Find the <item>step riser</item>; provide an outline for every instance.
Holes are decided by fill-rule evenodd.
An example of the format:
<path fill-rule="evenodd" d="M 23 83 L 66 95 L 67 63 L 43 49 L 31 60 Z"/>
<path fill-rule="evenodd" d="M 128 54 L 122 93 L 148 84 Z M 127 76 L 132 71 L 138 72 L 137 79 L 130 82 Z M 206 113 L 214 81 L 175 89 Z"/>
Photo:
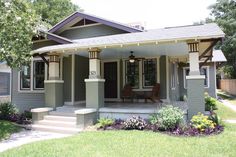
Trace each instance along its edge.
<path fill-rule="evenodd" d="M 75 117 L 75 114 L 73 112 L 69 113 L 59 112 L 50 112 L 49 115 L 61 116 L 74 117 Z"/>
<path fill-rule="evenodd" d="M 70 122 L 76 122 L 76 118 L 74 117 L 65 117 L 67 118 L 63 117 L 61 117 L 57 116 L 59 117 L 53 116 L 44 116 L 44 120 L 57 121 Z"/>

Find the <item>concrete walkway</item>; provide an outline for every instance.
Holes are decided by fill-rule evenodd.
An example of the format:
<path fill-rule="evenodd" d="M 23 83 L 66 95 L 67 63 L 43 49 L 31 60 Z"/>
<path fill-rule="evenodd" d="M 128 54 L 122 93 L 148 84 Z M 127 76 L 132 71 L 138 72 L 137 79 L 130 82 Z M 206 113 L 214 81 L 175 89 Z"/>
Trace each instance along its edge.
<path fill-rule="evenodd" d="M 236 112 L 236 105 L 232 105 L 232 104 L 225 100 L 221 99 L 220 101 L 226 106 L 230 108 Z"/>
<path fill-rule="evenodd" d="M 61 138 L 66 137 L 71 135 L 65 134 L 61 134 L 48 132 L 44 132 L 28 130 L 26 130 L 20 131 L 22 132 L 12 134 L 10 138 L 6 140 L 0 142 L 0 152 L 2 152 L 9 149 L 20 146 L 24 144 L 30 143 L 32 142 L 44 140 L 48 139 Z"/>
<path fill-rule="evenodd" d="M 223 120 L 228 123 L 236 124 L 236 120 Z"/>

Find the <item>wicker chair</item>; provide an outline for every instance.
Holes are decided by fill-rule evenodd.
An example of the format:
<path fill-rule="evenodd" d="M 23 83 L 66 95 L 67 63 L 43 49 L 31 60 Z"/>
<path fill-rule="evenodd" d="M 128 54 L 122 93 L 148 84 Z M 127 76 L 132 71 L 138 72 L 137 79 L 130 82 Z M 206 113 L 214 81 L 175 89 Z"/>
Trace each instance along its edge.
<path fill-rule="evenodd" d="M 123 89 L 121 95 L 121 97 L 124 103 L 125 99 L 130 99 L 132 103 L 134 98 L 134 93 L 132 89 L 132 86 L 128 84 L 126 84 Z"/>

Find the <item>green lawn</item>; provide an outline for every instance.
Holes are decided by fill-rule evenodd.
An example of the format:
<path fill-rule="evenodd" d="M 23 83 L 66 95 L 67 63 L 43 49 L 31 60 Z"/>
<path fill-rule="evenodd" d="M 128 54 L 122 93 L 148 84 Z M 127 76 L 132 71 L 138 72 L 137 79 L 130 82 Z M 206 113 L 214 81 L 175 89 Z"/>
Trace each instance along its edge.
<path fill-rule="evenodd" d="M 1 121 L 0 119 L 0 141 L 7 138 L 13 133 L 18 132 L 20 129 L 21 128 L 15 125 L 10 122 L 6 121 Z"/>
<path fill-rule="evenodd" d="M 87 132 L 67 138 L 44 141 L 28 144 L 5 152 L 0 155 L 2 157 L 65 157 L 152 157 L 156 156 L 171 157 L 200 157 L 204 156 L 211 157 L 230 157 L 236 156 L 236 125 L 228 125 L 222 134 L 206 137 L 175 137 L 158 133 L 143 131 L 111 131 Z"/>
<path fill-rule="evenodd" d="M 217 106 L 218 110 L 216 110 L 216 112 L 223 120 L 232 119 L 230 120 L 235 119 L 236 119 L 236 112 L 232 110 L 228 107 L 224 106 L 221 102 L 217 102 Z"/>

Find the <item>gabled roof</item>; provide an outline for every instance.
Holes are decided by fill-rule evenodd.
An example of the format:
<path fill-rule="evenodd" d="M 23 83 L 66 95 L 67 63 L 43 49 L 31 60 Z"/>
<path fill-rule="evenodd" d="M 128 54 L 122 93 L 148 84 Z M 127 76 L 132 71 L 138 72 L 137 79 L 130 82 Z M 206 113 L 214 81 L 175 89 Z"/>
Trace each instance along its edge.
<path fill-rule="evenodd" d="M 88 38 L 84 39 L 74 40 L 74 44 L 68 44 L 53 46 L 49 46 L 37 49 L 32 52 L 33 54 L 36 53 L 41 53 L 57 51 L 70 50 L 81 49 L 85 49 L 94 47 L 103 48 L 108 46 L 119 47 L 134 44 L 156 44 L 164 42 L 186 42 L 190 40 L 216 39 L 223 38 L 225 34 L 224 33 L 217 24 L 213 23 L 209 24 L 181 27 L 168 28 L 152 30 L 145 32 L 133 33 L 129 33 L 99 37 Z"/>
<path fill-rule="evenodd" d="M 60 22 L 58 23 L 49 30 L 50 33 L 53 33 L 59 30 L 69 23 L 77 18 L 87 19 L 99 23 L 113 27 L 119 29 L 129 32 L 142 32 L 142 30 L 123 24 L 109 20 L 99 17 L 85 13 L 79 12 L 75 12 Z"/>

